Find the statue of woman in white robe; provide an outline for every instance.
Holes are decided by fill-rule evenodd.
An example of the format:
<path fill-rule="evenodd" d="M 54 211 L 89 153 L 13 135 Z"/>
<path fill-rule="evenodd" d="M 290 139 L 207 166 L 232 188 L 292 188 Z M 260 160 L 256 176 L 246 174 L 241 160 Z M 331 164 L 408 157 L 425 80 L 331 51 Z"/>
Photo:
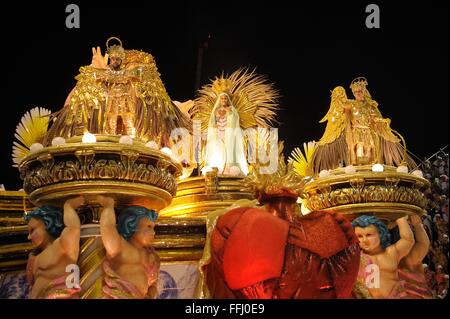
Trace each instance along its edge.
<path fill-rule="evenodd" d="M 248 166 L 244 150 L 244 143 L 242 131 L 239 122 L 239 116 L 238 112 L 231 102 L 230 96 L 226 93 L 221 93 L 217 98 L 210 116 L 207 133 L 207 140 L 203 173 L 204 173 L 216 167 L 219 175 L 248 175 Z"/>

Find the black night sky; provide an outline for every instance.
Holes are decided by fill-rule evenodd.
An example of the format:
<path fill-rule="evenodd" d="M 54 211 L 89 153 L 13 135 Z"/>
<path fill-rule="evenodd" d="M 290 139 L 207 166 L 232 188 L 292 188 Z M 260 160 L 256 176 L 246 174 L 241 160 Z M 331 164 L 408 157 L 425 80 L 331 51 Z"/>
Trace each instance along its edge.
<path fill-rule="evenodd" d="M 262 2 L 237 2 L 167 1 L 162 7 L 160 2 L 150 1 L 135 2 L 123 1 L 98 4 L 76 1 L 80 8 L 80 29 L 68 29 L 65 25 L 67 1 L 26 4 L 17 3 L 3 9 L 1 22 L 3 84 L 1 88 L 1 151 L 0 182 L 9 190 L 21 189 L 21 181 L 17 170 L 12 167 L 11 152 L 15 128 L 23 114 L 35 106 L 41 106 L 57 112 L 61 107 L 67 95 L 75 84 L 78 67 L 91 63 L 91 47 L 99 45 L 104 51 L 106 39 L 111 36 L 118 36 L 126 49 L 141 49 L 153 55 L 167 91 L 173 100 L 184 101 L 195 97 L 195 82 L 199 46 L 205 46 L 204 52 L 201 85 L 222 72 L 231 73 L 241 66 L 257 67 L 257 72 L 266 75 L 282 93 L 279 132 L 280 139 L 285 140 L 285 154 L 309 140 L 319 140 L 326 126 L 318 123 L 328 110 L 331 90 L 338 85 L 344 86 L 351 97 L 349 84 L 356 76 L 365 76 L 369 83 L 368 88 L 384 116 L 392 120 L 391 126 L 405 137 L 408 149 L 421 158 L 429 156 L 448 144 L 449 82 L 449 10 L 447 1 L 370 1 L 288 2 L 272 1 L 270 5 Z M 381 29 L 368 29 L 365 24 L 366 6 L 371 3 L 379 4 L 381 16 Z"/>

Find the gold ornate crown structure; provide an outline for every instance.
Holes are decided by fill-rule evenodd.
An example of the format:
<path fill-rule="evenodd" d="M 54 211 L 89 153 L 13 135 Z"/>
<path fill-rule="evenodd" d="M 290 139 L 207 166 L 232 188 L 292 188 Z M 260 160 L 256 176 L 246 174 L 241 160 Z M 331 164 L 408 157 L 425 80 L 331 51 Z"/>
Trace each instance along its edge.
<path fill-rule="evenodd" d="M 365 88 L 368 84 L 368 82 L 366 78 L 364 77 L 358 77 L 351 81 L 350 87 L 352 90 L 357 87 L 361 87 Z"/>
<path fill-rule="evenodd" d="M 111 37 L 107 40 L 106 44 L 107 52 L 109 56 L 113 57 L 117 57 L 123 60 L 124 60 L 126 55 L 120 39 L 116 37 Z M 116 44 L 111 46 L 110 47 L 109 42 L 112 40 L 116 40 L 120 43 L 117 45 Z"/>

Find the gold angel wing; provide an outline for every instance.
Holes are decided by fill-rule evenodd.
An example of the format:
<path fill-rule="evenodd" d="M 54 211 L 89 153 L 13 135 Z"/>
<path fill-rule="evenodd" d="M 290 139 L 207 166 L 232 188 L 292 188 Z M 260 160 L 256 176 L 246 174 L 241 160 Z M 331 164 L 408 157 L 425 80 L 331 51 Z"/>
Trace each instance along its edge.
<path fill-rule="evenodd" d="M 293 168 L 296 173 L 301 176 L 309 176 L 313 174 L 312 165 L 312 159 L 317 146 L 316 141 L 311 141 L 303 144 L 304 154 L 300 148 L 296 148 L 292 151 L 291 156 L 289 160 L 293 163 Z"/>
<path fill-rule="evenodd" d="M 341 164 L 348 164 L 349 160 L 348 147 L 346 139 L 346 127 L 348 127 L 348 119 L 345 115 L 345 110 L 344 106 L 348 101 L 344 87 L 339 86 L 332 90 L 330 108 L 324 118 L 320 121 L 321 123 L 327 121 L 327 125 L 324 134 L 317 144 L 317 147 L 311 161 L 311 165 L 314 173 L 317 173 L 324 169 L 331 169 L 337 167 Z"/>
<path fill-rule="evenodd" d="M 318 143 L 318 146 L 331 143 L 340 137 L 345 128 L 345 124 L 344 103 L 348 101 L 345 90 L 342 86 L 337 86 L 332 92 L 331 97 L 331 101 L 329 110 L 319 123 L 328 122 L 324 134 Z"/>
<path fill-rule="evenodd" d="M 82 134 L 87 130 L 93 133 L 99 133 L 103 127 L 104 119 L 102 115 L 105 113 L 104 107 L 106 99 L 105 89 L 101 82 L 96 80 L 104 76 L 105 70 L 96 68 L 89 66 L 80 67 L 80 72 L 75 78 L 77 81 L 76 85 L 69 95 L 67 104 L 60 110 L 50 115 L 53 122 L 44 141 L 44 145 L 48 145 L 54 137 L 61 136 L 65 138 Z M 98 112 L 94 118 L 94 110 L 98 110 Z"/>
<path fill-rule="evenodd" d="M 220 93 L 224 92 L 230 95 L 231 100 L 239 115 L 241 129 L 257 126 L 268 128 L 275 121 L 276 112 L 279 108 L 278 100 L 280 96 L 278 91 L 274 88 L 273 84 L 267 82 L 266 77 L 255 73 L 255 70 L 249 71 L 248 69 L 240 68 L 229 76 L 222 75 L 201 88 L 198 92 L 194 107 L 191 109 L 191 113 L 202 122 L 202 131 L 207 129 L 210 116 L 215 103 Z"/>
<path fill-rule="evenodd" d="M 190 118 L 179 109 L 171 100 L 161 79 L 153 58 L 149 53 L 135 50 L 126 50 L 126 68 L 135 71 L 137 76 L 142 80 L 135 82 L 137 95 L 142 103 L 138 105 L 136 129 L 141 132 L 141 139 L 148 140 L 158 139 L 162 136 L 168 137 L 175 128 L 185 128 L 191 131 L 191 123 Z"/>
<path fill-rule="evenodd" d="M 96 80 L 98 77 L 102 77 L 105 70 L 103 69 L 99 69 L 88 66 L 80 68 L 80 74 L 75 77 L 77 81 L 75 88 L 72 93 L 70 99 L 70 106 L 79 105 L 83 105 L 87 109 L 97 108 L 101 103 L 105 101 L 105 88 Z"/>
<path fill-rule="evenodd" d="M 14 141 L 12 157 L 14 165 L 12 166 L 17 167 L 23 158 L 29 154 L 30 150 L 30 146 L 34 143 L 42 142 L 42 140 L 47 131 L 49 120 L 50 111 L 44 108 L 37 107 L 24 114 L 16 128 L 15 137 L 18 141 Z"/>

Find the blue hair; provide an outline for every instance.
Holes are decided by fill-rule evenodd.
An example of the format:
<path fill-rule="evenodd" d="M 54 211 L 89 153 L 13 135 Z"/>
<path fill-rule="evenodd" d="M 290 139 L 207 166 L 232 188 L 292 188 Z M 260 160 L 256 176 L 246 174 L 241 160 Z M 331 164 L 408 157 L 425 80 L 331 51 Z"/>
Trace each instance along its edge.
<path fill-rule="evenodd" d="M 24 216 L 24 219 L 27 223 L 33 218 L 41 219 L 44 223 L 46 231 L 54 238 L 58 238 L 65 227 L 63 220 L 63 214 L 62 210 L 56 207 L 52 206 L 42 206 L 29 213 Z"/>
<path fill-rule="evenodd" d="M 369 225 L 374 225 L 377 229 L 379 233 L 380 237 L 380 240 L 382 249 L 384 249 L 390 245 L 391 243 L 391 236 L 389 232 L 387 227 L 381 220 L 374 216 L 363 215 L 353 220 L 352 223 L 353 228 L 359 227 L 364 228 L 371 226 Z"/>
<path fill-rule="evenodd" d="M 141 218 L 148 217 L 151 221 L 155 222 L 159 214 L 156 211 L 147 209 L 147 208 L 140 206 L 129 206 L 121 211 L 118 220 L 118 231 L 122 236 L 123 238 L 127 240 L 133 236 L 137 229 L 138 224 Z"/>

